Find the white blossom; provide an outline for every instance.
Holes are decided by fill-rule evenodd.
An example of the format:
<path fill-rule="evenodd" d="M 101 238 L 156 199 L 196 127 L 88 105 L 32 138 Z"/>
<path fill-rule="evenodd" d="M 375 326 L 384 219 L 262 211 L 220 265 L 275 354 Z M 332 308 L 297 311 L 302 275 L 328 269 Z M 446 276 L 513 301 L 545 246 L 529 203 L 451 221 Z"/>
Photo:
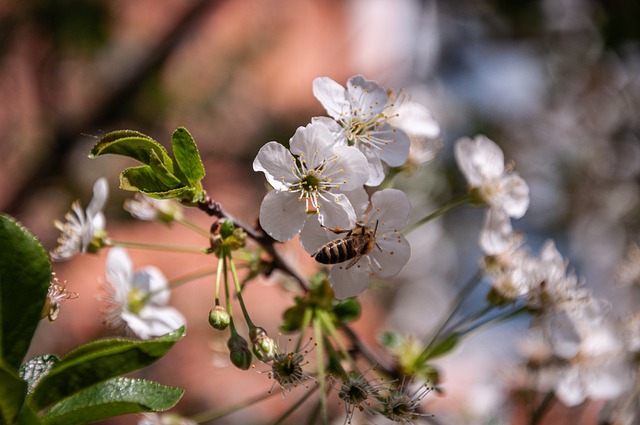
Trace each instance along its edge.
<path fill-rule="evenodd" d="M 95 183 L 93 187 L 93 196 L 86 210 L 83 210 L 78 200 L 73 202 L 70 211 L 66 213 L 64 223 L 58 220 L 54 220 L 53 224 L 61 233 L 58 239 L 58 246 L 50 253 L 53 261 L 62 261 L 67 260 L 79 253 L 84 253 L 91 251 L 90 246 L 94 238 L 101 240 L 104 236 L 105 223 L 106 221 L 102 210 L 106 202 L 108 195 L 108 184 L 106 178 L 100 178 Z M 97 245 L 102 245 L 99 241 Z"/>
<path fill-rule="evenodd" d="M 545 391 L 553 390 L 558 398 L 567 406 L 576 406 L 588 398 L 610 400 L 627 392 L 632 384 L 632 370 L 621 334 L 609 318 L 607 305 L 598 299 L 586 296 L 561 303 L 548 310 L 534 322 L 534 326 L 542 330 L 543 340 L 548 347 L 547 358 L 538 358 L 537 383 L 540 390 Z"/>
<path fill-rule="evenodd" d="M 410 203 L 404 192 L 394 189 L 386 189 L 374 193 L 369 204 L 364 190 L 354 192 L 349 194 L 358 215 L 358 223 L 375 236 L 375 244 L 371 250 L 363 255 L 352 267 L 348 261 L 334 265 L 329 274 L 329 281 L 337 298 L 344 298 L 357 295 L 366 289 L 371 278 L 389 278 L 395 276 L 403 268 L 410 258 L 411 252 L 409 243 L 400 232 L 406 225 L 410 211 Z M 305 225 L 300 236 L 301 243 L 308 253 L 313 253 L 327 243 L 345 237 L 346 233 L 339 236 L 332 232 L 319 226 L 316 220 L 309 220 Z"/>
<path fill-rule="evenodd" d="M 456 161 L 468 184 L 472 189 L 476 189 L 480 198 L 491 208 L 505 211 L 509 217 L 519 218 L 524 215 L 529 205 L 529 188 L 525 181 L 516 173 L 505 167 L 503 152 L 496 144 L 485 136 L 479 135 L 472 140 L 468 138 L 463 138 L 457 141 L 454 148 Z"/>
<path fill-rule="evenodd" d="M 392 105 L 389 101 L 386 90 L 375 82 L 368 80 L 361 76 L 354 76 L 348 80 L 346 89 L 333 80 L 327 77 L 316 78 L 313 83 L 313 92 L 315 96 L 325 108 L 330 117 L 315 117 L 312 122 L 322 122 L 330 129 L 339 145 L 355 146 L 366 156 L 369 166 L 369 176 L 366 184 L 370 186 L 377 186 L 383 181 L 384 177 L 383 161 L 391 166 L 402 166 L 408 158 L 410 143 L 409 138 L 404 131 L 390 124 L 389 120 L 393 116 L 389 109 Z"/>
<path fill-rule="evenodd" d="M 108 327 L 116 329 L 127 329 L 142 339 L 148 339 L 168 333 L 184 325 L 186 320 L 177 309 L 167 305 L 170 297 L 170 291 L 167 280 L 160 270 L 153 266 L 149 266 L 135 272 L 130 258 L 124 249 L 116 247 L 111 249 L 107 257 L 106 268 L 106 275 L 107 281 L 103 286 L 107 294 L 103 299 L 107 305 L 105 311 L 105 322 Z"/>
<path fill-rule="evenodd" d="M 387 113 L 389 117 L 388 122 L 392 125 L 403 130 L 409 138 L 410 142 L 410 147 L 407 165 L 416 168 L 434 159 L 443 146 L 440 136 L 441 132 L 440 126 L 433 116 L 428 108 L 410 99 L 408 95 L 403 91 L 391 92 L 389 95 L 389 102 L 392 106 Z"/>
<path fill-rule="evenodd" d="M 261 148 L 254 161 L 253 166 L 254 171 L 262 171 L 274 190 L 266 195 L 260 208 L 260 224 L 267 233 L 279 242 L 289 240 L 299 232 L 310 213 L 316 213 L 320 224 L 331 227 L 350 227 L 355 223 L 356 217 L 352 206 L 342 191 L 350 191 L 362 186 L 368 178 L 367 163 L 365 157 L 356 149 L 346 146 L 334 146 L 333 139 L 328 129 L 322 124 L 310 124 L 305 127 L 299 127 L 290 141 L 290 151 L 277 142 L 269 142 Z"/>
<path fill-rule="evenodd" d="M 124 209 L 130 213 L 134 218 L 147 221 L 158 220 L 168 223 L 182 219 L 183 215 L 183 208 L 181 204 L 174 199 L 155 199 L 141 193 L 136 193 L 133 199 L 126 199 L 124 205 Z"/>

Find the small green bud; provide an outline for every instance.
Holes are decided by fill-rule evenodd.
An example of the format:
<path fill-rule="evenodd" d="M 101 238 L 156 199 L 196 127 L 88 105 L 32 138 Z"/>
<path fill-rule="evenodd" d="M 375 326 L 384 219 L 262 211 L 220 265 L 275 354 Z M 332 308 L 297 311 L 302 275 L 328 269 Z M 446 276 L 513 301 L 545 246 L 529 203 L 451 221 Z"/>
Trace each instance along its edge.
<path fill-rule="evenodd" d="M 266 331 L 262 327 L 257 327 L 251 330 L 250 335 L 254 355 L 260 360 L 265 363 L 272 361 L 277 353 L 277 346 L 274 340 L 268 336 Z"/>
<path fill-rule="evenodd" d="M 223 239 L 225 239 L 231 236 L 232 236 L 234 229 L 234 225 L 232 221 L 230 220 L 224 220 L 221 224 L 220 230 L 220 234 Z"/>
<path fill-rule="evenodd" d="M 360 316 L 361 312 L 361 308 L 360 304 L 358 300 L 354 298 L 349 298 L 337 301 L 333 307 L 333 311 L 337 318 L 339 323 L 344 323 L 356 320 Z"/>
<path fill-rule="evenodd" d="M 221 306 L 218 305 L 210 310 L 208 319 L 211 326 L 215 329 L 220 331 L 225 330 L 228 326 L 230 322 L 230 316 L 228 312 Z"/>
<path fill-rule="evenodd" d="M 252 356 L 251 352 L 249 349 L 247 341 L 238 334 L 233 334 L 226 343 L 230 351 L 230 359 L 233 364 L 238 368 L 242 370 L 247 370 L 251 366 Z"/>

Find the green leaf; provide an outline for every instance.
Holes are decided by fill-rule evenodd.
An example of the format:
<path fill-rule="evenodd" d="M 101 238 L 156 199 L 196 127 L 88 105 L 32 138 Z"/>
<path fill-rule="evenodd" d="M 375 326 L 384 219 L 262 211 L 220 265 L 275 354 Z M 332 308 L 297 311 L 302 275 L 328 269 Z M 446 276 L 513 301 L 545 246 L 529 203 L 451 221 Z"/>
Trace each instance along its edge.
<path fill-rule="evenodd" d="M 63 400 L 52 407 L 43 418 L 43 423 L 47 425 L 68 425 L 83 424 L 125 414 L 159 411 L 167 410 L 174 406 L 183 395 L 184 390 L 159 384 L 155 382 L 137 379 L 121 378 L 114 378 L 91 387 Z"/>
<path fill-rule="evenodd" d="M 22 408 L 15 422 L 18 425 L 41 425 L 42 423 L 36 412 L 27 404 L 25 403 Z"/>
<path fill-rule="evenodd" d="M 49 287 L 51 275 L 51 264 L 48 254 L 36 238 L 13 219 L 5 215 L 0 214 L 0 357 L 17 371 L 27 351 L 36 328 L 40 320 Z"/>
<path fill-rule="evenodd" d="M 448 353 L 456 347 L 460 339 L 460 335 L 457 333 L 453 333 L 447 337 L 429 350 L 426 360 L 434 359 Z"/>
<path fill-rule="evenodd" d="M 0 359 L 0 423 L 6 424 L 10 424 L 14 423 L 23 405 L 27 391 L 27 383 L 19 377 L 16 371 Z"/>
<path fill-rule="evenodd" d="M 130 130 L 122 130 L 111 132 L 104 136 L 92 149 L 88 157 L 93 158 L 107 154 L 114 154 L 129 157 L 149 166 L 152 151 L 159 158 L 172 173 L 173 171 L 173 161 L 164 147 L 150 137 L 138 132 Z"/>
<path fill-rule="evenodd" d="M 195 141 L 189 132 L 184 127 L 180 127 L 173 132 L 171 140 L 172 147 L 176 162 L 187 179 L 190 186 L 198 186 L 205 173 L 204 167 L 201 160 Z"/>
<path fill-rule="evenodd" d="M 182 186 L 186 186 L 188 182 L 183 182 L 171 172 L 167 168 L 158 157 L 155 152 L 151 152 L 150 163 L 149 165 L 153 171 L 160 182 L 164 185 L 166 189 L 173 189 Z"/>
<path fill-rule="evenodd" d="M 109 339 L 96 341 L 80 346 L 63 357 L 35 387 L 29 398 L 32 405 L 38 409 L 44 408 L 62 399 L 99 382 L 140 369 L 152 363 L 164 355 L 173 344 L 184 336 L 186 330 L 182 327 L 160 338 L 146 341 L 134 341 L 123 339 Z"/>
<path fill-rule="evenodd" d="M 166 192 L 175 188 L 168 187 L 160 180 L 151 166 L 143 165 L 144 166 L 131 167 L 124 170 L 120 176 L 120 188 L 124 190 L 133 191 L 139 191 L 145 193 Z"/>
<path fill-rule="evenodd" d="M 54 355 L 48 354 L 36 357 L 30 360 L 21 367 L 18 375 L 28 383 L 28 391 L 31 391 L 40 380 L 45 376 L 46 376 L 52 367 L 59 362 L 59 358 Z"/>

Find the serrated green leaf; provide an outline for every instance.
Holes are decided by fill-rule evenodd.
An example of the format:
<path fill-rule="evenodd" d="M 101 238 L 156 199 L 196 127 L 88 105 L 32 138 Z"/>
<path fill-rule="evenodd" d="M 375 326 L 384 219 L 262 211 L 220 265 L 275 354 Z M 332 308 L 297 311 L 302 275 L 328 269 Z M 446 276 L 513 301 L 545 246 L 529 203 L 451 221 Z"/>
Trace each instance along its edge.
<path fill-rule="evenodd" d="M 164 147 L 153 139 L 143 134 L 129 130 L 122 130 L 109 133 L 102 138 L 91 150 L 89 156 L 91 158 L 107 154 L 114 154 L 129 157 L 148 166 L 150 163 L 151 152 L 154 152 L 171 172 L 173 172 L 173 161 Z"/>
<path fill-rule="evenodd" d="M 173 189 L 171 188 L 167 188 L 157 177 L 157 176 L 151 167 L 147 165 L 126 168 L 120 175 L 120 188 L 127 191 L 154 192 L 162 192 Z"/>
<path fill-rule="evenodd" d="M 22 366 L 19 371 L 19 376 L 28 383 L 28 391 L 31 391 L 35 386 L 49 371 L 53 366 L 59 362 L 59 358 L 54 355 L 48 354 L 33 358 L 23 365 Z"/>
<path fill-rule="evenodd" d="M 155 152 L 151 152 L 149 165 L 154 173 L 157 179 L 168 189 L 173 189 L 182 186 L 186 186 L 188 182 L 182 181 L 171 172 L 167 168 L 158 157 Z"/>
<path fill-rule="evenodd" d="M 40 320 L 43 307 L 45 303 L 51 276 L 51 264 L 48 254 L 37 239 L 17 222 L 6 215 L 0 215 L 0 357 L 17 371 L 27 351 L 36 328 Z"/>
<path fill-rule="evenodd" d="M 16 371 L 8 364 L 0 359 L 0 423 L 13 424 L 23 405 L 27 391 L 27 383 L 19 377 Z"/>
<path fill-rule="evenodd" d="M 176 162 L 180 169 L 187 179 L 190 186 L 198 186 L 200 181 L 205 176 L 205 171 L 195 141 L 189 132 L 184 127 L 180 127 L 173 132 L 171 140 L 172 147 Z"/>
<path fill-rule="evenodd" d="M 30 403 L 38 409 L 44 408 L 83 389 L 102 381 L 137 370 L 152 363 L 164 355 L 174 343 L 184 335 L 184 327 L 157 339 L 142 341 L 133 341 L 122 339 L 115 339 L 101 340 L 89 343 L 77 348 L 62 358 L 40 381 L 29 396 Z"/>
<path fill-rule="evenodd" d="M 65 399 L 53 406 L 43 418 L 43 423 L 47 425 L 69 425 L 82 424 L 120 415 L 126 414 L 159 411 L 167 410 L 174 406 L 183 395 L 184 390 L 178 388 L 165 386 L 155 382 L 137 379 L 121 378 L 115 378 L 93 386 Z"/>

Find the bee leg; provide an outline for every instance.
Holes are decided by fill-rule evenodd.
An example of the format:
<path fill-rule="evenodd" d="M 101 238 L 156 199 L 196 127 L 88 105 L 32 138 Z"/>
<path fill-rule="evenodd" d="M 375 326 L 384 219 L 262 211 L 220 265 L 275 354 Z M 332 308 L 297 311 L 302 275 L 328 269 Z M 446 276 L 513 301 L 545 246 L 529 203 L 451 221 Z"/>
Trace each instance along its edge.
<path fill-rule="evenodd" d="M 334 228 L 330 228 L 323 225 L 320 226 L 326 230 L 330 231 L 333 233 L 337 234 L 349 232 L 352 230 L 350 229 L 346 229 L 338 227 Z"/>

